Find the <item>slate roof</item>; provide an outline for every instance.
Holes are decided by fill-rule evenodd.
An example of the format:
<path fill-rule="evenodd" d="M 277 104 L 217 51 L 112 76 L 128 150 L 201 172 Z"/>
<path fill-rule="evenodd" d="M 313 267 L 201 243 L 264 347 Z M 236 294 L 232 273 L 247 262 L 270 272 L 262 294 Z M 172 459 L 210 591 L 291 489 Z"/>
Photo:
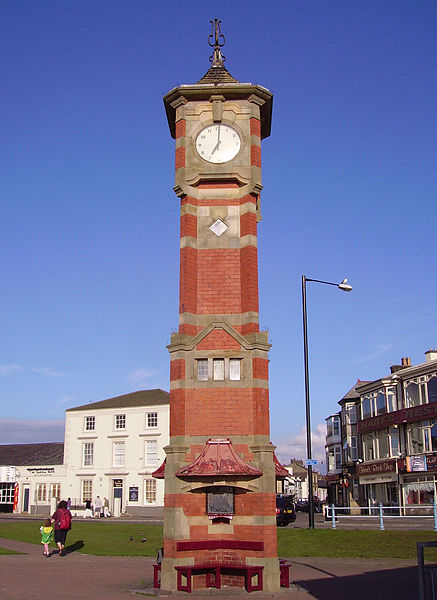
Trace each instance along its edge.
<path fill-rule="evenodd" d="M 122 408 L 142 406 L 149 406 L 163 404 L 169 404 L 169 396 L 168 392 L 158 389 L 154 389 L 150 390 L 143 390 L 87 404 L 67 409 L 68 412 L 83 410 L 95 410 L 113 408 Z"/>
<path fill-rule="evenodd" d="M 52 443 L 16 444 L 4 445 L 0 445 L 0 466 L 23 466 L 27 465 L 32 466 L 59 465 L 63 464 L 64 447 L 64 443 L 60 442 Z"/>
<path fill-rule="evenodd" d="M 371 382 L 367 381 L 363 381 L 358 379 L 356 383 L 343 397 L 339 402 L 340 403 L 346 400 L 355 400 L 359 398 L 360 394 L 356 391 L 357 387 Z"/>
<path fill-rule="evenodd" d="M 231 75 L 223 64 L 218 65 L 212 65 L 207 72 L 196 84 L 204 84 L 215 85 L 233 83 L 241 83 Z"/>

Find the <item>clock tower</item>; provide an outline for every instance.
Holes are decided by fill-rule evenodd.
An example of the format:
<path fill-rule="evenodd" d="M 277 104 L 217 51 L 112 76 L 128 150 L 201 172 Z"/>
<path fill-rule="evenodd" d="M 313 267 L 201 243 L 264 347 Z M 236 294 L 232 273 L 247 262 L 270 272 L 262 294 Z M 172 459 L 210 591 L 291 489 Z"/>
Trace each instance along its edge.
<path fill-rule="evenodd" d="M 271 133 L 272 93 L 264 87 L 238 81 L 226 70 L 221 49 L 224 43 L 219 21 L 215 20 L 209 40 L 213 53 L 209 70 L 197 83 L 175 87 L 163 98 L 171 134 L 175 141 L 176 194 L 180 199 L 180 266 L 179 329 L 170 338 L 170 445 L 166 447 L 164 529 L 164 558 L 162 564 L 162 588 L 168 590 L 185 589 L 191 579 L 193 587 L 205 587 L 218 582 L 201 565 L 222 565 L 220 584 L 241 588 L 249 578 L 254 589 L 279 590 L 279 571 L 276 540 L 274 447 L 270 444 L 268 381 L 268 333 L 259 329 L 257 246 L 257 227 L 260 220 L 261 164 L 261 141 Z M 188 574 L 180 567 L 200 566 Z"/>

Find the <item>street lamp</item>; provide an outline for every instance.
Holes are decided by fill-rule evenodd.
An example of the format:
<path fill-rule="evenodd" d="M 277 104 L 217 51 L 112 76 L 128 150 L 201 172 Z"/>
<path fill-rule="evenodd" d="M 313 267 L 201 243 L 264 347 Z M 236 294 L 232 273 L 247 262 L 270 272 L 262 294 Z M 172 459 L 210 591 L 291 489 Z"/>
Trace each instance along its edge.
<path fill-rule="evenodd" d="M 309 381 L 308 352 L 307 325 L 306 285 L 306 282 L 313 282 L 335 286 L 341 290 L 347 292 L 352 291 L 352 287 L 347 283 L 347 279 L 344 279 L 340 284 L 308 278 L 302 275 L 302 296 L 303 318 L 304 354 L 305 382 L 306 416 L 307 455 L 308 463 L 308 498 L 309 518 L 308 527 L 314 529 L 314 505 L 313 490 L 312 467 L 311 461 L 312 457 L 310 406 Z"/>

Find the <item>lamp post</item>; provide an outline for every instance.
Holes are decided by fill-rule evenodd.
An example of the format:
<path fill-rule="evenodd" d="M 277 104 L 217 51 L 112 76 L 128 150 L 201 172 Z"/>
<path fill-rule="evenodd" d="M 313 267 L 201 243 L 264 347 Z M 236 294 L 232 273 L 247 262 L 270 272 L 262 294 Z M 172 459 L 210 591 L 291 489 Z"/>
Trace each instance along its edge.
<path fill-rule="evenodd" d="M 306 288 L 306 282 L 313 282 L 335 286 L 343 291 L 349 292 L 353 289 L 347 282 L 345 278 L 340 284 L 308 278 L 302 275 L 302 296 L 303 318 L 304 363 L 305 375 L 305 389 L 306 411 L 306 425 L 307 447 L 307 456 L 308 462 L 312 460 L 311 424 L 310 411 L 309 377 L 308 356 L 307 321 Z M 309 516 L 308 527 L 314 529 L 314 504 L 313 491 L 312 464 L 308 463 L 308 502 Z"/>

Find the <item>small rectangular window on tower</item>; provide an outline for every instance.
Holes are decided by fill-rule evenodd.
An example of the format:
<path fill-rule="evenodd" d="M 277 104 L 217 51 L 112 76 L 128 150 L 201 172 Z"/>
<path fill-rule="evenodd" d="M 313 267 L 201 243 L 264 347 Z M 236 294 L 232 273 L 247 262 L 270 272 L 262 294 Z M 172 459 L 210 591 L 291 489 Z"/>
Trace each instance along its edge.
<path fill-rule="evenodd" d="M 200 381 L 207 381 L 208 379 L 208 359 L 198 359 L 197 362 L 197 379 Z"/>
<path fill-rule="evenodd" d="M 213 362 L 213 376 L 214 380 L 219 381 L 225 380 L 224 379 L 224 363 L 225 363 L 224 359 L 214 359 Z"/>
<path fill-rule="evenodd" d="M 229 379 L 235 381 L 240 380 L 241 378 L 241 360 L 239 359 L 233 359 L 231 358 L 229 362 Z"/>

